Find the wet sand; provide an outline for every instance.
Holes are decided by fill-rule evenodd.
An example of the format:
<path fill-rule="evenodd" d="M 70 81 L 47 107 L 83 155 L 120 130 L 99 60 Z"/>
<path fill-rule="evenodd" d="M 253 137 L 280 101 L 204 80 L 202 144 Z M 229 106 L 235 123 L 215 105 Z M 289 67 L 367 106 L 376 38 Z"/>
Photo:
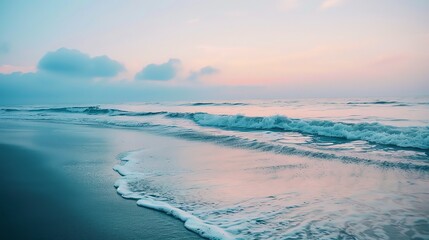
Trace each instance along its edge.
<path fill-rule="evenodd" d="M 3 186 L 0 198 L 0 210 L 1 218 L 0 239 L 201 239 L 199 236 L 185 229 L 182 222 L 162 213 L 136 206 L 135 201 L 125 200 L 119 196 L 113 186 L 114 182 L 120 176 L 111 169 L 117 163 L 116 154 L 126 150 L 127 143 L 124 139 L 122 147 L 111 146 L 111 142 L 107 138 L 121 135 L 120 132 L 125 130 L 115 130 L 90 127 L 38 122 L 14 122 L 1 120 L 0 127 L 0 180 Z"/>

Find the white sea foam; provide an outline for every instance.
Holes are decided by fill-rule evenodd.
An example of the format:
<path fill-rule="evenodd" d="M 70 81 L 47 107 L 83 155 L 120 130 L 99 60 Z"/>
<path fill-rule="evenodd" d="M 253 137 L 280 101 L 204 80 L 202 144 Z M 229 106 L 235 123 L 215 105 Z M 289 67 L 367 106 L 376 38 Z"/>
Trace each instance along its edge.
<path fill-rule="evenodd" d="M 180 209 L 174 207 L 167 203 L 147 198 L 142 198 L 137 201 L 137 205 L 157 210 L 163 212 L 176 218 L 184 222 L 185 227 L 190 230 L 198 234 L 203 237 L 210 239 L 216 240 L 237 239 L 233 237 L 233 236 L 217 226 L 211 225 L 205 223 L 201 220 L 191 214 Z"/>
<path fill-rule="evenodd" d="M 151 196 L 146 196 L 145 193 L 135 192 L 129 187 L 130 182 L 145 178 L 145 175 L 131 170 L 125 166 L 126 162 L 131 161 L 139 161 L 132 156 L 139 151 L 126 153 L 121 159 L 125 164 L 114 166 L 114 170 L 118 172 L 122 177 L 116 181 L 114 185 L 116 188 L 118 193 L 124 198 L 137 200 L 137 205 L 143 207 L 153 209 L 170 215 L 182 221 L 187 229 L 196 233 L 205 238 L 215 240 L 222 240 L 239 239 L 224 230 L 214 225 L 207 224 L 202 220 L 189 213 L 164 202 L 151 198 Z"/>

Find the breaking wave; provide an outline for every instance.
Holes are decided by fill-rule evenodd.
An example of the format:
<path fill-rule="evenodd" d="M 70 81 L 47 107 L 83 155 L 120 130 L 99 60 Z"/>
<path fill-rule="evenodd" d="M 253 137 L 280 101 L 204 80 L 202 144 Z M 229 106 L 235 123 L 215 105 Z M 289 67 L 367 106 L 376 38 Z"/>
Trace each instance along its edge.
<path fill-rule="evenodd" d="M 185 104 L 183 105 L 190 106 L 244 106 L 249 105 L 248 103 L 234 102 L 225 102 L 221 103 L 209 102 L 197 102 L 195 103 Z"/>
<path fill-rule="evenodd" d="M 10 108 L 2 109 L 2 111 L 9 112 L 17 112 L 21 111 L 22 112 L 26 111 L 31 112 L 45 112 L 66 113 L 79 113 L 91 115 L 99 115 L 122 116 L 145 116 L 163 114 L 169 113 L 165 111 L 145 112 L 134 112 L 116 109 L 105 108 L 101 108 L 98 106 L 85 106 L 83 107 L 68 107 L 48 108 L 26 109 L 18 109 Z"/>
<path fill-rule="evenodd" d="M 339 160 L 345 163 L 353 163 L 377 166 L 383 168 L 397 168 L 405 170 L 412 170 L 429 171 L 429 166 L 426 162 L 414 161 L 395 161 L 369 158 L 350 155 L 337 154 L 332 152 L 327 152 L 320 149 L 313 149 L 298 145 L 286 145 L 268 141 L 245 137 L 234 134 L 214 134 L 210 132 L 200 131 L 188 128 L 184 128 L 179 126 L 159 124 L 149 122 L 133 121 L 124 121 L 117 119 L 94 119 L 84 118 L 71 120 L 67 118 L 63 120 L 54 116 L 39 116 L 36 118 L 19 118 L 22 120 L 39 120 L 63 123 L 65 121 L 70 124 L 87 125 L 95 125 L 107 127 L 129 128 L 140 129 L 158 134 L 176 137 L 193 141 L 211 142 L 217 144 L 230 147 L 248 149 L 264 152 L 271 152 L 279 154 L 292 155 L 298 155 L 313 158 Z M 213 115 L 205 113 L 179 113 L 149 112 L 132 112 L 130 113 L 143 115 L 158 114 L 164 114 L 164 116 L 172 118 L 182 118 L 191 119 L 198 124 L 205 126 L 213 126 L 215 127 L 249 131 L 253 130 L 286 131 L 275 125 L 287 124 L 287 121 L 278 119 L 288 119 L 288 118 L 280 116 L 268 117 L 247 117 L 240 115 Z M 339 126 L 353 126 L 353 124 L 340 123 L 312 120 L 315 122 L 327 122 L 326 126 L 319 126 L 323 128 L 335 124 L 339 124 Z M 310 120 L 289 119 L 290 121 L 300 121 L 307 122 L 307 125 L 311 125 Z M 428 129 L 426 126 L 425 140 L 427 144 L 427 133 Z M 332 126 L 330 127 L 339 131 L 338 127 Z M 214 125 L 214 119 L 219 119 Z M 252 118 L 254 119 L 252 124 L 250 124 Z M 387 128 L 393 128 L 395 127 L 385 126 Z M 243 125 L 248 126 L 243 129 Z M 358 127 L 351 128 L 356 130 Z M 365 125 L 363 124 L 354 124 L 357 125 Z"/>
<path fill-rule="evenodd" d="M 169 112 L 165 111 L 143 112 L 137 112 L 108 108 L 101 108 L 98 106 L 88 106 L 84 107 L 68 107 L 48 108 L 26 109 L 2 109 L 2 111 L 9 112 L 21 111 L 40 112 L 48 112 L 75 113 L 91 115 L 126 116 L 142 116 L 163 115 L 169 118 L 177 118 L 188 119 L 201 126 L 221 128 L 229 130 L 250 131 L 260 130 L 271 131 L 298 132 L 298 133 L 324 137 L 331 137 L 340 138 L 348 140 L 362 140 L 377 144 L 389 145 L 408 148 L 416 148 L 425 150 L 429 150 L 429 126 L 420 126 L 400 127 L 385 125 L 376 122 L 372 123 L 363 122 L 361 123 L 348 123 L 323 120 L 302 119 L 290 118 L 280 115 L 261 117 L 252 117 L 241 115 L 221 115 L 198 112 Z"/>
<path fill-rule="evenodd" d="M 296 119 L 283 116 L 259 117 L 251 117 L 240 115 L 216 115 L 204 113 L 168 113 L 166 117 L 175 118 L 184 118 L 189 119 L 200 125 L 205 126 L 214 127 L 237 130 L 256 130 L 279 131 L 296 132 L 320 136 L 341 138 L 349 140 L 363 140 L 374 143 L 380 144 L 423 149 L 429 149 L 429 127 L 399 127 L 384 125 L 377 123 L 351 123 L 335 122 L 324 120 L 318 120 Z"/>
<path fill-rule="evenodd" d="M 290 146 L 241 137 L 233 135 L 223 135 L 213 134 L 175 126 L 167 126 L 148 123 L 140 123 L 101 121 L 96 122 L 99 124 L 118 127 L 133 128 L 142 128 L 149 132 L 195 141 L 210 142 L 229 147 L 236 148 L 249 149 L 264 152 L 270 152 L 278 154 L 293 155 L 329 160 L 338 160 L 344 163 L 362 164 L 380 167 L 381 168 L 396 168 L 404 170 L 408 170 L 429 171 L 429 166 L 427 163 L 417 162 L 405 162 L 389 161 L 365 158 L 343 155 L 304 148 L 297 146 Z"/>

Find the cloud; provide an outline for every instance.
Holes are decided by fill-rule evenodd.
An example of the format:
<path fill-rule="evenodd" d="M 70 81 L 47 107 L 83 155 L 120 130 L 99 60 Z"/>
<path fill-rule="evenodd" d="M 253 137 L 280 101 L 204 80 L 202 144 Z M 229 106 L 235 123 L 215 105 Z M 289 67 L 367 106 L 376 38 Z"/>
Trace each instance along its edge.
<path fill-rule="evenodd" d="M 115 86 L 110 87 L 106 81 L 97 82 L 91 81 L 75 81 L 80 79 L 85 80 L 91 80 L 94 78 L 106 78 L 114 76 L 125 68 L 121 64 L 105 56 L 92 57 L 77 50 L 73 50 L 62 48 L 56 51 L 46 53 L 40 60 L 37 67 L 24 67 L 8 65 L 4 65 L 0 66 L 0 104 L 11 103 L 57 102 L 67 101 L 76 102 L 85 99 L 89 101 L 103 98 L 106 94 L 107 90 L 114 92 L 119 87 Z M 111 96 L 106 96 L 106 98 L 111 98 Z"/>
<path fill-rule="evenodd" d="M 224 91 L 226 87 L 217 87 L 198 85 L 178 85 L 158 84 L 152 81 L 102 81 L 98 82 L 90 81 L 68 81 L 66 76 L 40 71 L 36 73 L 20 73 L 4 74 L 0 73 L 0 105 L 31 104 L 77 104 L 127 102 L 152 101 L 165 101 L 193 99 L 193 100 L 219 97 L 220 91 Z"/>
<path fill-rule="evenodd" d="M 105 56 L 90 57 L 90 56 L 77 50 L 64 48 L 61 48 L 56 51 L 46 53 L 40 60 L 37 66 L 39 70 L 49 72 L 70 76 L 87 77 L 91 78 L 94 77 L 112 77 L 117 75 L 117 74 L 125 69 L 123 65 L 116 61 L 104 55 Z"/>
<path fill-rule="evenodd" d="M 345 1 L 343 0 L 324 0 L 321 5 L 320 8 L 323 9 L 328 9 L 339 5 L 343 2 Z"/>
<path fill-rule="evenodd" d="M 219 72 L 219 70 L 211 66 L 207 66 L 202 68 L 201 68 L 199 72 L 202 75 L 210 75 L 215 74 Z"/>
<path fill-rule="evenodd" d="M 202 68 L 198 71 L 191 72 L 187 79 L 192 81 L 196 81 L 205 76 L 213 75 L 218 73 L 221 72 L 217 69 L 211 66 L 207 66 Z"/>
<path fill-rule="evenodd" d="M 45 104 L 52 103 L 59 104 L 78 103 L 111 102 L 161 100 L 174 100 L 185 99 L 198 96 L 205 97 L 211 93 L 213 97 L 218 95 L 218 88 L 211 90 L 212 86 L 204 86 L 195 82 L 177 81 L 184 84 L 159 84 L 155 81 L 92 81 L 96 77 L 102 80 L 118 73 L 123 68 L 121 64 L 106 57 L 91 57 L 77 50 L 62 48 L 56 51 L 46 53 L 39 61 L 37 68 L 4 65 L 0 65 L 0 105 L 11 104 Z M 168 80 L 170 79 L 187 80 L 186 76 L 181 75 L 182 62 L 177 59 L 171 59 L 163 64 L 149 64 L 135 76 L 139 79 Z M 219 70 L 211 66 L 207 66 L 189 74 L 189 79 L 198 80 L 206 76 L 217 74 Z M 107 70 L 102 68 L 111 68 Z"/>
<path fill-rule="evenodd" d="M 162 64 L 150 64 L 145 67 L 139 72 L 136 74 L 135 79 L 140 80 L 160 80 L 162 81 L 174 79 L 176 77 L 181 66 L 181 61 L 178 59 L 171 59 L 167 62 Z"/>

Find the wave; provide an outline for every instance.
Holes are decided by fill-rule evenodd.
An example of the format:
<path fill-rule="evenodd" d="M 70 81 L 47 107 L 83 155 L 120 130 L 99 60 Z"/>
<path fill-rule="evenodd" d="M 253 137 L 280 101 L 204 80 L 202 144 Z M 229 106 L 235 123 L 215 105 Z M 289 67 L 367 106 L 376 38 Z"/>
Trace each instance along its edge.
<path fill-rule="evenodd" d="M 74 113 L 82 113 L 91 115 L 95 115 L 112 114 L 124 113 L 127 111 L 124 111 L 116 109 L 111 109 L 101 108 L 98 106 L 90 106 L 88 107 L 64 107 L 58 108 L 38 109 L 33 111 L 37 111 L 55 112 Z"/>
<path fill-rule="evenodd" d="M 191 113 L 187 112 L 169 112 L 165 111 L 145 112 L 136 112 L 107 108 L 101 108 L 98 106 L 86 106 L 84 107 L 66 107 L 50 108 L 28 109 L 1 109 L 6 112 L 26 111 L 35 112 L 47 112 L 78 113 L 92 115 L 127 116 L 141 116 L 164 115 L 170 118 L 182 118 L 191 120 L 197 124 L 203 126 L 221 128 L 231 130 L 242 130 L 249 131 L 256 130 L 277 131 L 294 132 L 325 137 L 331 137 L 342 138 L 348 140 L 362 140 L 377 144 L 390 145 L 399 147 L 414 148 L 429 150 L 429 126 L 423 127 L 400 127 L 385 125 L 378 123 L 347 123 L 322 120 L 296 119 L 278 115 L 266 117 L 250 117 L 242 115 L 219 115 L 200 112 Z"/>
<path fill-rule="evenodd" d="M 20 118 L 20 120 L 38 121 L 49 121 L 55 123 L 61 123 L 83 125 L 92 125 L 105 127 L 122 128 L 128 128 L 146 131 L 151 133 L 180 138 L 193 141 L 198 141 L 209 142 L 232 148 L 241 148 L 264 152 L 272 152 L 277 154 L 294 155 L 327 160 L 336 160 L 348 164 L 361 164 L 374 166 L 382 168 L 390 168 L 406 170 L 429 171 L 429 164 L 425 161 L 404 161 L 400 160 L 363 158 L 358 156 L 339 154 L 324 151 L 320 149 L 313 149 L 299 145 L 292 146 L 233 135 L 214 134 L 177 126 L 157 124 L 146 122 L 138 122 L 117 120 L 89 119 L 62 120 L 54 117 L 43 116 L 36 118 Z M 187 116 L 192 113 L 170 113 L 167 115 L 178 115 Z"/>
<path fill-rule="evenodd" d="M 429 149 L 429 127 L 399 127 L 384 125 L 377 123 L 350 123 L 336 122 L 324 120 L 310 120 L 289 118 L 284 116 L 258 117 L 250 117 L 242 115 L 217 115 L 205 113 L 169 113 L 165 116 L 172 118 L 184 118 L 189 119 L 202 126 L 214 127 L 235 130 L 260 130 L 275 131 L 298 132 L 304 134 L 308 134 L 327 137 L 335 137 L 350 140 L 363 140 L 378 144 L 391 145 L 399 147 L 417 148 L 426 150 Z"/>
<path fill-rule="evenodd" d="M 7 112 L 16 112 L 21 111 L 21 110 L 13 108 L 8 108 L 4 109 L 1 109 L 2 111 Z"/>
<path fill-rule="evenodd" d="M 225 102 L 221 103 L 207 102 L 197 102 L 195 103 L 185 104 L 183 105 L 190 106 L 244 106 L 249 105 L 248 103 L 234 102 Z"/>
<path fill-rule="evenodd" d="M 49 108 L 27 109 L 21 109 L 11 108 L 1 109 L 2 111 L 9 112 L 44 112 L 67 113 L 79 113 L 91 115 L 99 115 L 122 116 L 146 116 L 164 114 L 169 113 L 165 111 L 145 112 L 134 112 L 116 109 L 106 108 L 101 108 L 98 106 L 84 106 L 82 107 L 65 107 Z"/>
<path fill-rule="evenodd" d="M 100 115 L 121 116 L 146 116 L 162 114 L 166 114 L 168 112 L 163 111 L 151 112 L 134 112 L 116 109 L 105 108 L 101 108 L 98 106 L 90 106 L 88 107 L 71 107 L 59 108 L 39 109 L 34 111 L 38 111 L 56 112 L 73 113 L 81 113 L 91 115 Z"/>
<path fill-rule="evenodd" d="M 163 111 L 157 111 L 153 112 L 126 112 L 114 114 L 112 115 L 119 116 L 143 116 L 160 115 L 166 114 L 169 112 Z"/>
<path fill-rule="evenodd" d="M 351 105 L 363 105 L 378 104 L 382 105 L 387 104 L 404 104 L 397 101 L 387 101 L 379 100 L 377 101 L 361 102 L 349 102 L 346 104 Z"/>
<path fill-rule="evenodd" d="M 375 101 L 364 101 L 348 102 L 345 104 L 350 105 L 389 105 L 401 107 L 404 106 L 423 105 L 428 105 L 429 103 L 427 102 L 408 102 L 392 101 L 379 100 Z"/>
<path fill-rule="evenodd" d="M 118 127 L 133 128 L 140 128 L 152 133 L 180 138 L 193 141 L 211 142 L 217 144 L 228 147 L 236 148 L 249 149 L 264 152 L 272 152 L 278 154 L 291 155 L 295 155 L 320 159 L 329 160 L 336 160 L 348 164 L 362 164 L 374 166 L 382 168 L 394 168 L 406 170 L 429 171 L 429 165 L 425 162 L 417 162 L 390 161 L 364 158 L 360 157 L 344 155 L 339 155 L 334 153 L 330 153 L 318 150 L 314 150 L 299 146 L 291 146 L 241 137 L 233 135 L 215 135 L 213 134 L 175 126 L 169 126 L 146 123 L 141 123 L 110 121 L 101 121 L 100 124 Z"/>
<path fill-rule="evenodd" d="M 81 113 L 91 115 L 95 115 L 114 114 L 125 113 L 128 111 L 119 110 L 117 109 L 101 108 L 98 106 L 86 106 L 78 107 L 74 106 L 76 107 L 60 107 L 46 108 L 24 109 L 1 109 L 3 110 L 9 112 L 7 111 L 38 112 L 45 112 L 66 113 Z"/>
<path fill-rule="evenodd" d="M 170 118 L 182 118 L 191 120 L 200 126 L 214 127 L 232 130 L 250 131 L 257 130 L 295 132 L 324 137 L 334 137 L 349 140 L 362 140 L 377 144 L 390 145 L 399 147 L 416 148 L 425 150 L 429 150 L 429 126 L 423 127 L 400 127 L 385 125 L 378 123 L 347 123 L 322 120 L 296 119 L 278 115 L 266 117 L 250 117 L 242 115 L 219 115 L 200 112 L 191 113 L 187 112 L 169 112 L 165 111 L 145 112 L 135 112 L 109 108 L 101 108 L 98 106 L 87 106 L 83 107 L 67 107 L 49 108 L 27 109 L 1 109 L 6 112 L 26 111 L 35 112 L 47 112 L 78 113 L 92 115 L 127 116 L 142 116 L 163 115 Z"/>

